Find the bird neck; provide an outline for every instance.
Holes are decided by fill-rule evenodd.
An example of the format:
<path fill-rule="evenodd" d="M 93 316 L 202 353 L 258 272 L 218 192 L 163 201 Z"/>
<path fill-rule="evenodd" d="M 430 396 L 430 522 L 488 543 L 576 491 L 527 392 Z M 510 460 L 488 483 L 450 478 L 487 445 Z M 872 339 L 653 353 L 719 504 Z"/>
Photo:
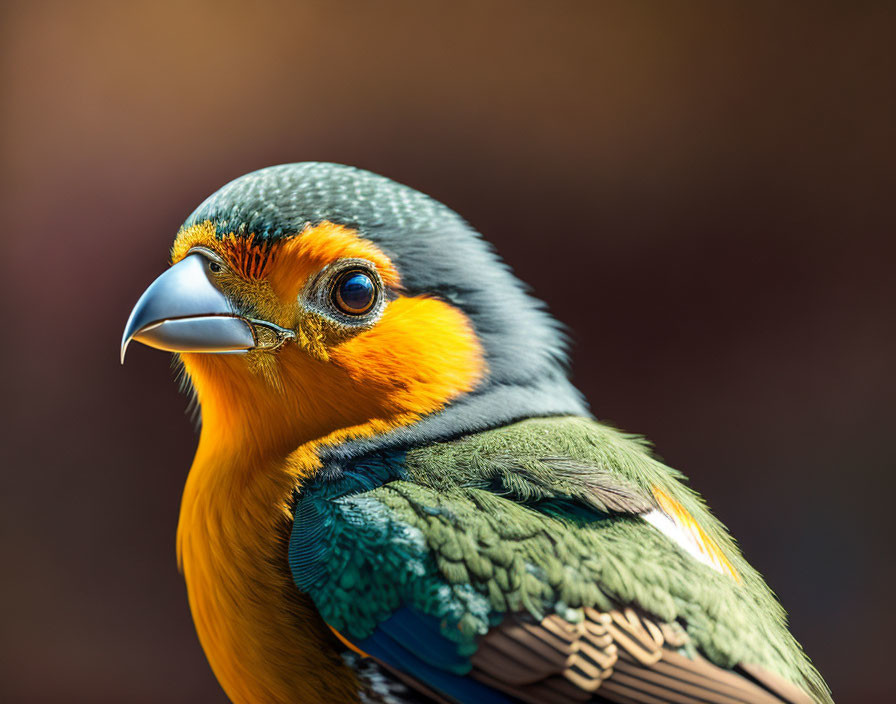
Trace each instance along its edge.
<path fill-rule="evenodd" d="M 339 421 L 300 413 L 295 400 L 284 394 L 273 394 L 263 379 L 237 374 L 210 376 L 208 369 L 187 364 L 202 408 L 203 424 L 197 451 L 185 486 L 177 534 L 178 560 L 185 577 L 191 610 L 202 647 L 215 674 L 230 699 L 237 703 L 356 702 L 358 690 L 353 674 L 344 664 L 332 636 L 309 599 L 297 590 L 290 576 L 286 554 L 292 518 L 290 508 L 293 491 L 301 483 L 296 467 L 314 468 L 314 440 L 327 435 Z M 304 457 L 303 462 L 290 461 L 291 456 Z"/>

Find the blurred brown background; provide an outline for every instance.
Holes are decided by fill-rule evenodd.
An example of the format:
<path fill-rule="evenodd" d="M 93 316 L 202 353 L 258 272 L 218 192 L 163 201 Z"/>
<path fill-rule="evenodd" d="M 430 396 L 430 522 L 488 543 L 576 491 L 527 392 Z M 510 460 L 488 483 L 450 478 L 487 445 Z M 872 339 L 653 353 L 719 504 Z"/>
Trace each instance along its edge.
<path fill-rule="evenodd" d="M 2 276 L 3 364 L 0 700 L 14 702 L 224 702 L 196 641 L 173 552 L 180 493 L 196 440 L 163 354 L 136 345 L 121 369 L 117 349 L 127 314 L 146 284 L 166 265 L 167 248 L 181 220 L 211 191 L 244 172 L 281 161 L 322 160 L 352 163 L 406 182 L 446 202 L 477 225 L 574 333 L 575 377 L 600 417 L 652 437 L 662 457 L 688 473 L 791 612 L 793 629 L 843 702 L 893 701 L 893 534 L 896 313 L 894 187 L 896 183 L 896 6 L 892 3 L 630 3 L 494 2 L 302 3 L 6 2 L 2 11 Z"/>

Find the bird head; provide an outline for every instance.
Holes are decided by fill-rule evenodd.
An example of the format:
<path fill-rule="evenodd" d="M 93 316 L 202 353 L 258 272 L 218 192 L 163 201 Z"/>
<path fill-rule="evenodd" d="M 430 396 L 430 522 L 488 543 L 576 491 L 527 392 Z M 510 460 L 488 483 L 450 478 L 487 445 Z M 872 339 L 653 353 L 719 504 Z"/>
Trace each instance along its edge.
<path fill-rule="evenodd" d="M 317 162 L 269 167 L 234 180 L 205 200 L 180 228 L 171 251 L 171 267 L 149 286 L 132 311 L 122 339 L 122 361 L 130 340 L 178 354 L 201 406 L 203 427 L 214 426 L 232 445 L 285 452 L 304 442 L 328 437 L 331 446 L 388 444 L 438 440 L 531 416 L 586 413 L 580 397 L 567 379 L 563 338 L 557 325 L 477 233 L 457 214 L 424 194 L 380 176 L 350 167 Z"/>

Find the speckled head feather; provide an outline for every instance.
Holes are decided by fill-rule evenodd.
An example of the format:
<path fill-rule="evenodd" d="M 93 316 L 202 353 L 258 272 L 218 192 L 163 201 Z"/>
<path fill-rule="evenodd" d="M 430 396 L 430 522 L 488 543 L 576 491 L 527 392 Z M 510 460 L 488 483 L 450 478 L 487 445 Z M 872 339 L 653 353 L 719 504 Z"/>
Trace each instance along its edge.
<path fill-rule="evenodd" d="M 524 417 L 571 414 L 588 415 L 581 396 L 568 380 L 564 336 L 557 322 L 547 314 L 542 303 L 531 296 L 483 238 L 454 211 L 416 190 L 365 170 L 337 164 L 309 162 L 268 167 L 233 180 L 204 201 L 183 224 L 186 228 L 210 221 L 218 237 L 253 237 L 257 244 L 301 235 L 302 231 L 326 221 L 349 227 L 381 248 L 398 268 L 406 294 L 438 296 L 467 314 L 485 351 L 488 373 L 478 387 L 443 411 L 385 437 L 348 443 L 331 452 L 352 454 L 387 444 L 432 441 L 501 425 Z"/>

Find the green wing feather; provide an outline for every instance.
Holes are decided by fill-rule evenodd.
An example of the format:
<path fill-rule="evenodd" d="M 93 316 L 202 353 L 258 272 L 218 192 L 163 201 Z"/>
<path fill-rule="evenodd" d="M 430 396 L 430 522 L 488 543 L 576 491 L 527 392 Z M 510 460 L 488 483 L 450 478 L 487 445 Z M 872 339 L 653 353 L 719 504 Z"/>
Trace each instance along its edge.
<path fill-rule="evenodd" d="M 745 561 L 724 527 L 711 515 L 700 498 L 681 483 L 681 475 L 656 460 L 641 440 L 583 418 L 531 419 L 503 428 L 407 452 L 403 478 L 355 495 L 318 501 L 326 513 L 331 550 L 316 582 L 306 586 L 328 623 L 352 638 L 363 639 L 402 604 L 440 619 L 445 637 L 456 643 L 460 654 L 474 653 L 477 640 L 508 612 L 527 612 L 539 619 L 553 613 L 575 622 L 587 606 L 606 611 L 630 604 L 667 622 L 684 624 L 691 642 L 712 662 L 727 669 L 744 662 L 761 666 L 803 687 L 821 701 L 830 701 L 826 686 L 788 630 L 783 610 L 760 576 Z M 718 545 L 743 578 L 739 582 L 696 561 L 638 515 L 651 507 L 652 490 L 657 486 L 683 505 Z"/>

